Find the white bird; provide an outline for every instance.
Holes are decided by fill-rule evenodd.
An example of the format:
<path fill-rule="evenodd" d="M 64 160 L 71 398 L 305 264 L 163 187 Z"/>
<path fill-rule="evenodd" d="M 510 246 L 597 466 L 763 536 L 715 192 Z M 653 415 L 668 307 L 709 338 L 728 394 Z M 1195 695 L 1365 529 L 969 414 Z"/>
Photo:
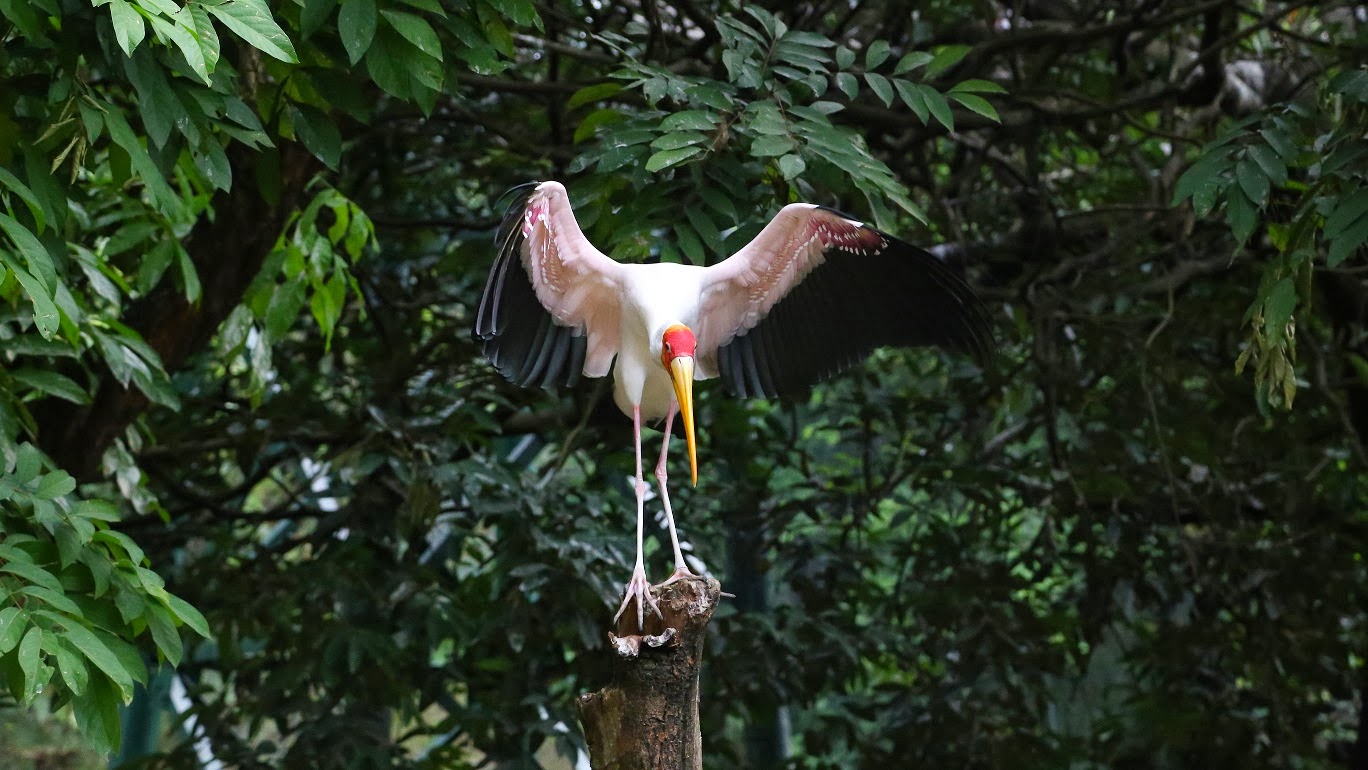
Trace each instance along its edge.
<path fill-rule="evenodd" d="M 613 261 L 588 242 L 574 217 L 565 188 L 555 181 L 524 185 L 511 205 L 498 234 L 499 251 L 478 308 L 473 337 L 499 372 L 518 386 L 573 384 L 579 376 L 602 377 L 613 368 L 615 402 L 633 421 L 636 462 L 635 487 L 637 522 L 636 563 L 614 622 L 636 599 L 638 628 L 642 628 L 646 606 L 660 614 L 643 566 L 644 493 L 641 447 L 641 421 L 665 418 L 664 437 L 655 473 L 674 551 L 675 571 L 663 585 L 692 575 L 682 555 L 667 490 L 666 460 L 674 416 L 682 415 L 693 483 L 698 484 L 693 409 L 693 380 L 720 377 L 729 393 L 739 397 L 798 395 L 816 382 L 853 365 L 878 346 L 936 345 L 971 351 L 985 359 L 993 345 L 985 310 L 968 285 L 948 267 L 926 252 L 829 208 L 800 203 L 786 205 L 750 243 L 726 260 L 709 267 L 668 263 L 626 264 Z"/>

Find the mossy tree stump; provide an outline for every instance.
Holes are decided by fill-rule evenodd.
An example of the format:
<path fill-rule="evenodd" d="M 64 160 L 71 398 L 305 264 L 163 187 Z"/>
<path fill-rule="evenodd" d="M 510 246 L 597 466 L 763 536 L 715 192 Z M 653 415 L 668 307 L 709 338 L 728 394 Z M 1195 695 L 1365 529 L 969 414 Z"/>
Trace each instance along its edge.
<path fill-rule="evenodd" d="M 610 636 L 610 653 L 615 656 L 613 683 L 602 690 L 579 697 L 579 711 L 594 770 L 702 770 L 701 734 L 699 724 L 699 676 L 706 629 L 720 596 L 720 586 L 714 578 L 690 578 L 669 585 L 655 592 L 664 618 L 647 613 L 644 630 L 637 632 L 635 611 L 625 613 Z"/>

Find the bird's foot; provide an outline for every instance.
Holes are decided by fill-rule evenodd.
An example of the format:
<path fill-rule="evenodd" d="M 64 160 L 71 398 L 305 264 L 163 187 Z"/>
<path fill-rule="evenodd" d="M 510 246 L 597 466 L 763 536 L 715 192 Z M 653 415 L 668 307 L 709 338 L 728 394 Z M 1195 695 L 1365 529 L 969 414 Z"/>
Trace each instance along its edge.
<path fill-rule="evenodd" d="M 663 620 L 663 615 L 656 599 L 652 594 L 650 585 L 641 566 L 638 566 L 634 571 L 631 578 L 625 587 L 625 594 L 621 605 L 614 617 L 615 625 L 633 600 L 637 600 L 637 612 L 638 630 L 642 630 L 644 626 L 645 609 L 649 606 L 652 611 Z"/>
<path fill-rule="evenodd" d="M 657 585 L 657 588 L 662 588 L 684 579 L 699 577 L 688 569 L 685 565 L 681 563 L 676 568 L 673 574 L 663 582 Z"/>

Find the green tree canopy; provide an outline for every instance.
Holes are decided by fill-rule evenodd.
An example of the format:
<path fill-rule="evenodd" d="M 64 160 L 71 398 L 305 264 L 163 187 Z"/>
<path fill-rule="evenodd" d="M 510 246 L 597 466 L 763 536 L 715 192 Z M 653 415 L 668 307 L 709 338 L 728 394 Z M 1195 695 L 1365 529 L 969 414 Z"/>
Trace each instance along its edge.
<path fill-rule="evenodd" d="M 1054 767 L 1365 766 L 1368 762 L 1367 508 L 1368 296 L 1362 265 L 1368 230 L 1368 78 L 1363 11 L 1351 2 L 764 2 L 582 3 L 523 0 L 0 0 L 0 678 L 13 702 L 67 707 L 96 747 L 119 744 L 119 706 L 163 662 L 186 684 L 195 733 L 150 762 L 187 767 L 205 750 L 229 767 L 526 767 L 580 747 L 573 699 L 606 679 L 605 625 L 631 564 L 630 430 L 600 381 L 549 394 L 502 383 L 469 337 L 505 189 L 536 178 L 564 181 L 588 237 L 616 259 L 714 262 L 740 247 L 786 202 L 830 204 L 924 246 L 968 274 L 991 310 L 1001 350 L 994 367 L 927 351 L 886 350 L 797 403 L 736 402 L 699 385 L 701 483 L 674 501 L 689 550 L 737 597 L 717 613 L 701 690 L 706 750 L 717 767 Z M 656 540 L 649 572 L 665 565 Z"/>

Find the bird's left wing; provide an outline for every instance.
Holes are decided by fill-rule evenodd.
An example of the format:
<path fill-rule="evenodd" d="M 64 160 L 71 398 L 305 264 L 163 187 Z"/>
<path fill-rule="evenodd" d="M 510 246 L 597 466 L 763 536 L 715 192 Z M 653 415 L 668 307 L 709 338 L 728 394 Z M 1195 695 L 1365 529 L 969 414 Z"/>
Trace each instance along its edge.
<path fill-rule="evenodd" d="M 474 331 L 475 341 L 501 374 L 517 385 L 572 385 L 582 371 L 587 377 L 607 375 L 620 341 L 620 264 L 595 249 L 585 237 L 573 215 L 565 188 L 555 181 L 526 186 L 510 206 L 498 232 L 499 252 L 480 301 Z"/>
<path fill-rule="evenodd" d="M 698 322 L 698 365 L 701 376 L 721 376 L 728 391 L 740 397 L 802 395 L 812 384 L 855 364 L 879 346 L 935 345 L 970 351 L 985 359 L 993 345 L 985 310 L 971 289 L 955 272 L 927 252 L 827 208 L 806 204 L 789 204 L 742 250 L 706 271 Z"/>

